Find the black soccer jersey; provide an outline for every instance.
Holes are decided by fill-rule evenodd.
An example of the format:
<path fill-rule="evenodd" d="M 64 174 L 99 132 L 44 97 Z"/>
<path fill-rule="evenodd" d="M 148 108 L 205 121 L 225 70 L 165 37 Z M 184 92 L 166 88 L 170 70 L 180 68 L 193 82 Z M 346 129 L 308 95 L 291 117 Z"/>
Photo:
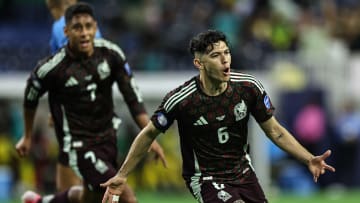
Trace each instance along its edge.
<path fill-rule="evenodd" d="M 269 98 L 262 85 L 257 79 L 250 75 L 232 71 L 228 86 L 225 92 L 218 96 L 208 96 L 201 90 L 200 85 L 199 76 L 194 77 L 166 95 L 161 104 L 150 119 L 156 127 L 163 132 L 167 130 L 172 123 L 177 119 L 183 162 L 183 175 L 186 181 L 195 180 L 210 180 L 226 182 L 240 182 L 247 171 L 252 170 L 250 159 L 247 152 L 248 142 L 248 128 L 247 126 L 250 114 L 255 118 L 257 122 L 263 122 L 271 118 L 274 109 Z"/>
<path fill-rule="evenodd" d="M 119 124 L 114 112 L 112 89 L 113 83 L 116 82 L 133 116 L 145 112 L 141 96 L 138 91 L 130 68 L 121 49 L 116 45 L 103 39 L 96 39 L 94 42 L 94 54 L 90 57 L 76 57 L 68 47 L 64 47 L 56 54 L 37 66 L 32 73 L 28 80 L 25 92 L 24 106 L 28 108 L 36 108 L 39 99 L 44 93 L 48 92 L 48 100 L 60 146 L 68 150 L 71 144 L 76 146 L 71 147 L 80 147 L 87 143 L 104 139 Z"/>

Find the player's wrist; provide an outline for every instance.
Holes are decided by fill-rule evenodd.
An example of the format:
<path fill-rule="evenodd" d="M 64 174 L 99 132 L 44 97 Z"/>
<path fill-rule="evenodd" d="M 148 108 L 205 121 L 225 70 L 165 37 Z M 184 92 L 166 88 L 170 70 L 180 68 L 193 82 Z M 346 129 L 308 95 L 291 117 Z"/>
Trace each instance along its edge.
<path fill-rule="evenodd" d="M 128 173 L 127 173 L 123 170 L 119 170 L 117 174 L 115 175 L 118 177 L 123 179 L 127 179 Z"/>
<path fill-rule="evenodd" d="M 314 155 L 310 155 L 310 156 L 307 160 L 306 158 L 305 164 L 309 166 L 311 162 L 315 157 Z"/>
<path fill-rule="evenodd" d="M 31 139 L 32 137 L 32 133 L 25 133 L 23 137 L 25 138 L 23 139 Z"/>

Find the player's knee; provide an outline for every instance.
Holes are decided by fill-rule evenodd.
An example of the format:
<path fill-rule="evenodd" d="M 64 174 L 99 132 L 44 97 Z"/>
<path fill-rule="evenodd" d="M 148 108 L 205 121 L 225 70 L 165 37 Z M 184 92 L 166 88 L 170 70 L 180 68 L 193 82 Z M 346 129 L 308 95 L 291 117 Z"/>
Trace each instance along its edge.
<path fill-rule="evenodd" d="M 68 197 L 71 203 L 80 203 L 81 201 L 81 199 L 83 191 L 83 187 L 81 186 L 73 186 L 69 189 L 68 193 Z"/>

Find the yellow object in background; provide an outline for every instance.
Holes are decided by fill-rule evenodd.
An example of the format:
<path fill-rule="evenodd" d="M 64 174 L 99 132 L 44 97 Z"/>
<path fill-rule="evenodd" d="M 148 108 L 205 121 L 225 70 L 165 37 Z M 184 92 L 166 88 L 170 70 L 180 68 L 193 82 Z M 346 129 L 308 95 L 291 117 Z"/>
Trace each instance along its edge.
<path fill-rule="evenodd" d="M 305 73 L 303 69 L 297 65 L 288 61 L 277 61 L 273 66 L 273 70 L 272 75 L 273 73 L 274 82 L 276 82 L 276 85 L 283 90 L 299 91 L 305 88 L 308 82 Z"/>

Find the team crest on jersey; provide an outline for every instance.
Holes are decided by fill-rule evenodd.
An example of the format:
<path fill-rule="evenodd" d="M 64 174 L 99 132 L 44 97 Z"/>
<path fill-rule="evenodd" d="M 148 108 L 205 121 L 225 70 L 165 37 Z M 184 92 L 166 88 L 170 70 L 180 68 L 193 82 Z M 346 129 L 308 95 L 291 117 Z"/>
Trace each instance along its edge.
<path fill-rule="evenodd" d="M 110 75 L 110 68 L 108 63 L 106 62 L 108 61 L 104 61 L 98 65 L 97 70 L 101 80 L 105 79 L 106 78 Z"/>
<path fill-rule="evenodd" d="M 234 113 L 236 121 L 238 121 L 244 118 L 245 116 L 246 118 L 247 112 L 247 107 L 244 101 L 242 100 L 241 102 L 237 104 L 234 108 Z"/>
<path fill-rule="evenodd" d="M 157 119 L 158 123 L 162 126 L 166 126 L 167 124 L 168 123 L 166 118 L 164 114 L 160 113 L 157 114 Z"/>
<path fill-rule="evenodd" d="M 218 192 L 217 197 L 223 201 L 224 202 L 225 202 L 231 198 L 232 196 L 227 192 L 223 190 L 222 190 Z"/>

